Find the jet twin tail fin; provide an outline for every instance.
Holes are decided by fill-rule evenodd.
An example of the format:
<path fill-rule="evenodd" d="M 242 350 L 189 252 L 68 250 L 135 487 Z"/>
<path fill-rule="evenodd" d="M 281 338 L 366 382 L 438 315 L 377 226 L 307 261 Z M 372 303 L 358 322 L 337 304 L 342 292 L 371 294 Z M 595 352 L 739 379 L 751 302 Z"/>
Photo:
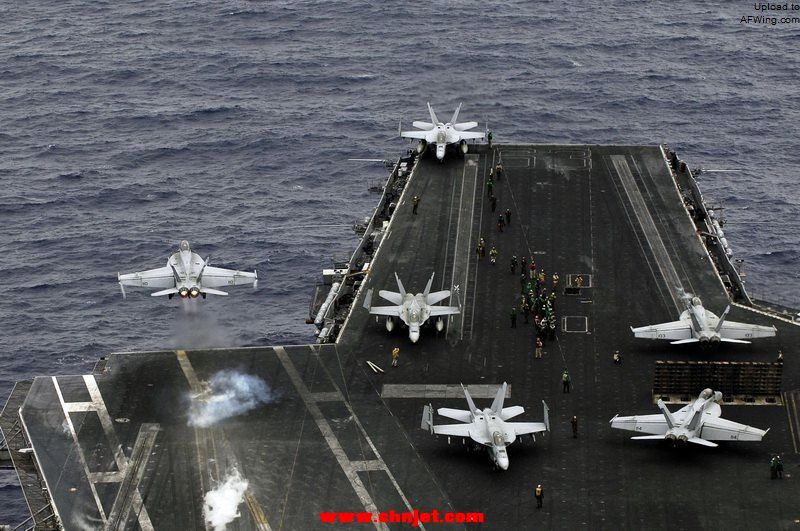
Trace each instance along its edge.
<path fill-rule="evenodd" d="M 665 405 L 662 400 L 658 400 L 658 406 L 665 418 L 668 428 L 671 429 L 675 427 L 677 423 L 672 415 L 668 409 Z"/>
<path fill-rule="evenodd" d="M 434 125 L 440 123 L 430 103 L 428 101 L 427 104 L 431 120 Z"/>
<path fill-rule="evenodd" d="M 424 405 L 423 413 L 421 421 L 420 429 L 428 430 L 432 434 L 434 433 L 433 426 L 433 410 L 431 404 Z"/>
<path fill-rule="evenodd" d="M 401 297 L 405 297 L 406 293 L 405 289 L 396 272 L 395 271 L 395 276 Z"/>
<path fill-rule="evenodd" d="M 456 124 L 458 116 L 460 109 L 463 104 L 463 101 L 461 104 L 460 102 L 454 113 L 451 119 L 450 123 L 452 124 Z"/>
<path fill-rule="evenodd" d="M 426 301 L 430 292 L 430 291 L 435 274 L 435 271 L 431 276 L 425 287 L 424 294 Z"/>
<path fill-rule="evenodd" d="M 474 413 L 477 409 L 471 397 L 463 383 L 461 385 L 463 392 L 464 390 L 465 397 L 469 407 L 470 411 Z"/>
<path fill-rule="evenodd" d="M 507 384 L 505 381 L 498 390 L 491 406 L 491 409 L 494 413 L 499 415 L 502 412 L 504 400 L 507 389 Z"/>
<path fill-rule="evenodd" d="M 716 327 L 715 328 L 715 333 L 719 334 L 720 330 L 721 330 L 725 320 L 731 308 L 731 304 L 730 306 L 729 304 L 723 313 L 720 317 Z"/>

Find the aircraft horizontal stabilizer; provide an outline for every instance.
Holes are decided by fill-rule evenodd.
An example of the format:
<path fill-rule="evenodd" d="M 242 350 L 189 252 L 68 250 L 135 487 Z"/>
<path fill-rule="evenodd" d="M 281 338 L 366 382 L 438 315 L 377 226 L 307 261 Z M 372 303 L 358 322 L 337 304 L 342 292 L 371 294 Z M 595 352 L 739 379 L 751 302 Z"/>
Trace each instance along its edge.
<path fill-rule="evenodd" d="M 729 338 L 721 337 L 720 340 L 721 342 L 732 343 L 745 344 L 749 344 L 752 342 L 748 341 Z"/>
<path fill-rule="evenodd" d="M 428 305 L 432 305 L 450 297 L 451 293 L 449 290 L 444 290 L 436 292 L 432 293 L 429 293 L 426 298 L 426 302 Z"/>
<path fill-rule="evenodd" d="M 675 345 L 683 344 L 698 343 L 699 339 L 694 338 L 690 338 L 688 339 L 684 339 L 670 342 L 670 344 Z"/>
<path fill-rule="evenodd" d="M 472 121 L 470 122 L 466 122 L 454 124 L 454 129 L 458 131 L 464 131 L 475 128 L 479 125 L 478 122 Z"/>
<path fill-rule="evenodd" d="M 472 417 L 471 412 L 464 410 L 455 409 L 449 408 L 439 408 L 437 411 L 439 415 L 447 417 L 456 420 L 467 423 L 472 421 Z"/>
<path fill-rule="evenodd" d="M 418 129 L 426 130 L 430 130 L 434 128 L 435 126 L 434 124 L 422 121 L 414 121 L 413 123 L 412 121 L 412 126 Z"/>
<path fill-rule="evenodd" d="M 688 442 L 709 447 L 716 447 L 719 445 L 701 438 L 696 437 L 688 438 Z"/>
<path fill-rule="evenodd" d="M 630 439 L 635 440 L 661 440 L 665 439 L 665 435 L 649 435 L 645 436 L 639 436 L 633 437 Z"/>
<path fill-rule="evenodd" d="M 178 293 L 178 290 L 175 288 L 170 288 L 162 290 L 151 293 L 151 296 L 158 296 L 173 295 Z"/>
<path fill-rule="evenodd" d="M 214 295 L 227 296 L 228 294 L 229 293 L 223 291 L 211 288 L 203 288 L 201 293 Z"/>
<path fill-rule="evenodd" d="M 392 292 L 387 290 L 380 290 L 378 294 L 382 298 L 396 305 L 401 305 L 403 301 L 402 294 L 396 292 Z"/>

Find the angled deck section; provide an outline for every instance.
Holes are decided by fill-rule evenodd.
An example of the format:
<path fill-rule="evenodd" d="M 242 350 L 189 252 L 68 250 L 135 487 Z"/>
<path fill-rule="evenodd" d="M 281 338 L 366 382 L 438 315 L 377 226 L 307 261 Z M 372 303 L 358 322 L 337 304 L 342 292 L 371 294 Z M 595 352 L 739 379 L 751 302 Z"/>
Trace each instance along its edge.
<path fill-rule="evenodd" d="M 800 483 L 788 479 L 779 484 L 768 479 L 769 455 L 781 452 L 788 471 L 796 471 L 798 367 L 796 345 L 800 344 L 797 325 L 734 305 L 730 319 L 778 326 L 779 337 L 713 350 L 634 340 L 628 328 L 677 318 L 676 284 L 702 297 L 707 308 L 719 313 L 728 303 L 728 296 L 691 222 L 660 147 L 614 146 L 511 145 L 479 150 L 463 158 L 448 155 L 443 165 L 427 157 L 418 162 L 335 345 L 115 354 L 92 376 L 37 378 L 22 407 L 22 416 L 53 500 L 67 528 L 90 524 L 147 529 L 203 527 L 203 497 L 236 469 L 246 481 L 238 528 L 279 529 L 320 528 L 320 511 L 436 509 L 484 512 L 489 528 L 785 528 L 799 518 Z M 728 443 L 716 448 L 677 448 L 634 441 L 608 427 L 613 414 L 653 413 L 654 361 L 773 362 L 780 347 L 784 353 L 783 381 L 784 407 L 724 407 L 725 417 L 771 430 L 763 443 Z M 548 403 L 553 431 L 531 444 L 512 445 L 509 471 L 495 472 L 484 454 L 434 438 L 418 427 L 423 406 L 464 408 L 459 383 L 473 386 L 485 398 L 504 380 L 514 389 L 506 404 L 525 406 L 521 421 L 540 421 L 542 399 Z M 424 327 L 419 343 L 411 344 L 403 328 L 390 333 L 361 306 L 366 290 L 393 289 L 395 271 L 409 291 L 421 291 L 433 272 L 435 289 L 450 289 L 463 311 L 438 334 L 434 326 Z M 543 360 L 533 358 L 534 331 L 521 314 L 514 329 L 508 316 L 520 297 L 520 277 L 508 269 L 512 255 L 535 260 L 540 269 L 560 276 L 555 310 L 564 329 L 545 344 Z M 191 400 L 208 399 L 209 384 L 220 371 L 233 371 L 265 381 L 270 393 L 253 408 L 208 426 L 189 425 Z M 492 187 L 498 203 L 493 211 L 487 185 L 489 170 L 502 161 L 506 175 Z M 474 252 L 480 236 L 500 253 L 496 265 Z M 545 507 L 537 512 L 532 490 L 539 482 L 546 488 Z M 572 375 L 573 392 L 561 393 L 560 373 L 566 367 Z M 496 218 L 510 208 L 512 222 L 500 233 Z M 579 438 L 573 440 L 568 418 L 579 417 Z M 390 367 L 391 349 L 401 348 L 399 368 Z M 411 196 L 421 197 L 418 214 L 412 214 Z M 614 349 L 623 352 L 622 365 L 611 362 Z M 386 371 L 376 374 L 365 363 L 375 362 Z M 490 399 L 475 397 L 480 408 Z"/>

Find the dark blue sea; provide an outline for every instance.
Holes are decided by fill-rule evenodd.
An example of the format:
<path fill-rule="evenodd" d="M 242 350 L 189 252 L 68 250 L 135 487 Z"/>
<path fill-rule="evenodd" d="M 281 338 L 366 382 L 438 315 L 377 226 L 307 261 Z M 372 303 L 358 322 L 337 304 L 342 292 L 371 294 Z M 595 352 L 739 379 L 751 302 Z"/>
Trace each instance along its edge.
<path fill-rule="evenodd" d="M 15 381 L 43 374 L 87 373 L 99 357 L 115 351 L 159 349 L 176 346 L 293 344 L 313 341 L 313 327 L 304 324 L 313 285 L 333 259 L 349 256 L 358 240 L 349 227 L 370 214 L 378 198 L 367 189 L 387 176 L 382 165 L 347 162 L 350 157 L 396 158 L 409 146 L 397 136 L 398 121 L 427 120 L 425 101 L 431 101 L 445 117 L 463 100 L 461 119 L 488 122 L 498 142 L 667 143 L 691 166 L 738 171 L 702 175 L 701 187 L 709 201 L 725 207 L 726 235 L 737 259 L 743 259 L 751 295 L 797 307 L 800 218 L 800 24 L 740 24 L 741 15 L 755 15 L 752 2 L 677 0 L 666 3 L 638 1 L 353 2 L 286 1 L 56 1 L 6 2 L 0 18 L 0 398 L 4 403 Z M 134 289 L 123 301 L 115 274 L 162 266 L 182 238 L 218 266 L 259 271 L 259 290 L 239 289 L 229 297 L 208 298 L 196 316 L 188 320 L 178 300 L 154 299 Z M 19 522 L 28 515 L 13 472 L 0 473 L 0 523 Z"/>

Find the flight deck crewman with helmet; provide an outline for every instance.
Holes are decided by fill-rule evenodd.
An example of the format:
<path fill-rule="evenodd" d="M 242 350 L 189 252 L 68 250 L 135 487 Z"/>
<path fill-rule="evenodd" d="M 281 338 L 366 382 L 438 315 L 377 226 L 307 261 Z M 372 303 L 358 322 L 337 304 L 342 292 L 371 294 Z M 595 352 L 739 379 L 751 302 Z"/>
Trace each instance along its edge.
<path fill-rule="evenodd" d="M 538 509 L 542 508 L 543 502 L 543 489 L 541 485 L 542 484 L 538 484 L 535 490 L 535 495 L 537 502 L 537 509 Z"/>
<path fill-rule="evenodd" d="M 400 350 L 399 347 L 394 347 L 391 354 L 392 356 L 392 367 L 397 367 L 400 354 Z"/>

